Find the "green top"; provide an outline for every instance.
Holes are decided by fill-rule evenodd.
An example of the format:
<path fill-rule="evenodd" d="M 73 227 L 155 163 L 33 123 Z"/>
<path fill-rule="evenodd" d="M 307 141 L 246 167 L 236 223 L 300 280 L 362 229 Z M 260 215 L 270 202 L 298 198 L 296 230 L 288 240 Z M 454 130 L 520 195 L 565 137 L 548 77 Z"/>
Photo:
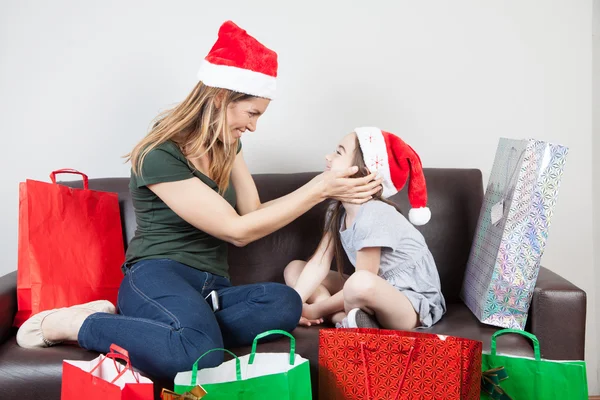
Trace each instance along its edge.
<path fill-rule="evenodd" d="M 183 180 L 196 177 L 218 193 L 218 187 L 216 183 L 191 165 L 174 142 L 168 141 L 150 151 L 144 159 L 140 175 L 135 175 L 132 171 L 129 187 L 136 216 L 137 228 L 134 236 L 128 246 L 125 261 L 130 264 L 146 259 L 155 259 L 168 258 L 197 269 L 228 278 L 227 243 L 191 225 L 176 214 L 156 195 L 146 185 Z M 230 185 L 222 196 L 232 207 L 236 207 L 236 196 L 234 188 Z M 236 152 L 241 151 L 241 141 Z"/>

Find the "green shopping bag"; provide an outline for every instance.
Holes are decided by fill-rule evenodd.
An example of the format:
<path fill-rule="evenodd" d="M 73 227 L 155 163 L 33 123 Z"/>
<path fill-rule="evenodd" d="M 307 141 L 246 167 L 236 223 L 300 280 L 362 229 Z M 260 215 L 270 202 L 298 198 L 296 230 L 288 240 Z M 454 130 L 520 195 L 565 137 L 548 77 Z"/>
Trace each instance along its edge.
<path fill-rule="evenodd" d="M 256 336 L 253 342 L 251 353 L 245 356 L 238 357 L 229 350 L 219 348 L 210 350 L 203 354 L 194 364 L 191 371 L 181 372 L 176 375 L 174 382 L 174 392 L 181 394 L 189 391 L 197 385 L 201 385 L 208 392 L 201 400 L 242 399 L 246 400 L 265 399 L 298 400 L 312 400 L 309 364 L 308 360 L 295 353 L 295 338 L 290 334 L 281 330 L 270 330 Z M 291 340 L 289 353 L 256 353 L 257 340 L 272 334 L 280 334 L 288 336 Z M 232 355 L 233 359 L 225 362 L 217 367 L 198 370 L 198 362 L 207 354 L 214 351 L 224 351 Z"/>
<path fill-rule="evenodd" d="M 493 334 L 491 340 L 491 353 L 482 353 L 482 392 L 481 399 L 510 400 L 527 400 L 538 399 L 549 400 L 553 399 L 568 400 L 588 400 L 586 365 L 584 361 L 557 361 L 541 359 L 538 338 L 534 335 L 525 331 L 510 329 L 502 329 Z M 522 334 L 533 341 L 535 358 L 521 357 L 505 355 L 497 355 L 496 348 L 496 337 L 509 333 Z"/>

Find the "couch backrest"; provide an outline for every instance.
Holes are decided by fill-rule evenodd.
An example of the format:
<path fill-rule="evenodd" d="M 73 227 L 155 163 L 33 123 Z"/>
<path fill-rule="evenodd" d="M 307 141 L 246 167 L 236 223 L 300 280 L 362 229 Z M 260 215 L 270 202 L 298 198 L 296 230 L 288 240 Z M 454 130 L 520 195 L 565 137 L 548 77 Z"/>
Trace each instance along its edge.
<path fill-rule="evenodd" d="M 483 198 L 482 176 L 480 170 L 470 169 L 440 169 L 424 168 L 428 191 L 428 205 L 432 212 L 432 220 L 427 224 L 417 228 L 424 236 L 432 252 L 438 268 L 445 298 L 450 303 L 458 301 L 462 280 Z M 231 279 L 234 284 L 241 284 L 265 281 L 283 282 L 283 269 L 291 260 L 308 258 L 314 250 L 321 236 L 325 204 L 322 203 L 285 227 L 266 237 L 241 248 L 230 246 L 229 260 Z M 253 176 L 262 201 L 265 202 L 284 195 L 296 189 L 314 177 L 317 173 L 295 173 L 293 174 L 258 174 Z M 90 189 L 117 192 L 119 196 L 123 226 L 124 241 L 126 245 L 135 232 L 136 224 L 135 217 L 128 188 L 129 178 L 90 179 Z M 410 208 L 405 189 L 390 199 L 400 205 L 405 216 Z M 80 182 L 61 182 L 74 187 L 81 187 Z M 346 272 L 352 272 L 351 267 L 346 259 Z"/>

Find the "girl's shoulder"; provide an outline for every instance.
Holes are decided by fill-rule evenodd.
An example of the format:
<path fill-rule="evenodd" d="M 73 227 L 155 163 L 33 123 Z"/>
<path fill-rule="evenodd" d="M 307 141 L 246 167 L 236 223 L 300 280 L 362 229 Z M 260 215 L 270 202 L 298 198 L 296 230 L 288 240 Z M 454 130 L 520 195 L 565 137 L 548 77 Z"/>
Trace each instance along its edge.
<path fill-rule="evenodd" d="M 374 216 L 387 217 L 397 217 L 395 216 L 403 217 L 403 215 L 393 206 L 382 201 L 374 199 L 369 201 L 365 203 L 361 206 L 363 214 L 369 214 Z"/>
<path fill-rule="evenodd" d="M 362 225 L 391 226 L 400 227 L 405 226 L 407 227 L 411 225 L 404 215 L 397 210 L 394 206 L 378 200 L 372 200 L 365 203 L 361 206 L 360 221 Z"/>

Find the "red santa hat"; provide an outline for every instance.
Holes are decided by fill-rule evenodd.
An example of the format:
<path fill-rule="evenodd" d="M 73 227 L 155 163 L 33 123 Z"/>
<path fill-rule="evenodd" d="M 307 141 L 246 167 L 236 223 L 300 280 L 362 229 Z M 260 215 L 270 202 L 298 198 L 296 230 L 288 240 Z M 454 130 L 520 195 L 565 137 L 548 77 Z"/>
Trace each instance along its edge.
<path fill-rule="evenodd" d="M 278 63 L 276 53 L 263 45 L 231 21 L 227 21 L 220 26 L 217 40 L 206 57 L 202 62 L 197 75 L 198 79 L 208 86 L 227 89 L 238 92 L 269 99 L 273 99 L 275 94 Z"/>
<path fill-rule="evenodd" d="M 387 198 L 395 194 L 402 189 L 408 178 L 408 197 L 412 208 L 409 212 L 409 221 L 415 225 L 424 225 L 431 219 L 431 213 L 427 205 L 427 195 L 426 184 L 419 156 L 410 146 L 397 136 L 374 127 L 363 127 L 355 129 L 363 155 L 365 164 L 371 172 L 377 172 L 383 179 L 383 197 Z"/>

